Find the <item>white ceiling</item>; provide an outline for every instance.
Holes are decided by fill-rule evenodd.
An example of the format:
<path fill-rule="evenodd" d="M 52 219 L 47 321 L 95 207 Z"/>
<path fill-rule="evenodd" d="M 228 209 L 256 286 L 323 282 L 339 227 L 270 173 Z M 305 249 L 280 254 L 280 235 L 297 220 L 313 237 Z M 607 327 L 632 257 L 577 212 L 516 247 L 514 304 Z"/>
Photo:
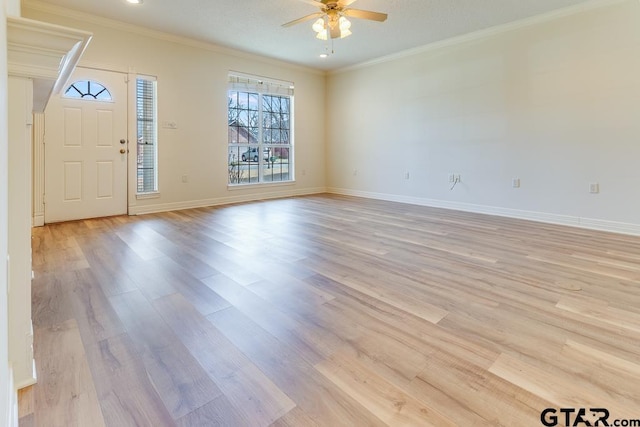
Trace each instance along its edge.
<path fill-rule="evenodd" d="M 310 21 L 285 29 L 280 25 L 318 10 L 306 0 L 146 0 L 140 5 L 131 5 L 122 0 L 25 0 L 24 5 L 43 3 L 52 4 L 112 19 L 270 57 L 322 70 L 334 70 L 464 34 L 586 2 L 588 0 L 358 0 L 350 7 L 387 13 L 390 17 L 383 23 L 352 19 L 352 36 L 334 42 L 334 54 L 323 60 L 318 56 L 330 45 L 315 38 Z"/>

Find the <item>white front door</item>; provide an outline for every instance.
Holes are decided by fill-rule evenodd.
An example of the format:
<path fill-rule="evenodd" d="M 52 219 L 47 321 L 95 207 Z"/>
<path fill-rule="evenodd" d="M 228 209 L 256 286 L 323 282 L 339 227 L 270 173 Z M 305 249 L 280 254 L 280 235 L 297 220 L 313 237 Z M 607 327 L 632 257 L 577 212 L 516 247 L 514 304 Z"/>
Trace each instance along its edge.
<path fill-rule="evenodd" d="M 127 91 L 126 74 L 78 67 L 69 81 L 70 91 L 63 90 L 63 94 L 51 98 L 45 111 L 45 223 L 127 214 Z"/>

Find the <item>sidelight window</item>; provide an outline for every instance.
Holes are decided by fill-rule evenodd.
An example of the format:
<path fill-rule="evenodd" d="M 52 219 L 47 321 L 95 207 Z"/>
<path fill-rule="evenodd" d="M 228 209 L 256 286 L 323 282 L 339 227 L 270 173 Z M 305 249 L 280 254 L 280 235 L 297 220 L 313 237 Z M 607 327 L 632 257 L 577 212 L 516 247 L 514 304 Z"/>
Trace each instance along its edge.
<path fill-rule="evenodd" d="M 158 191 L 157 174 L 157 112 L 156 79 L 151 77 L 142 76 L 138 76 L 136 80 L 136 106 L 137 128 L 137 194 L 153 193 Z"/>

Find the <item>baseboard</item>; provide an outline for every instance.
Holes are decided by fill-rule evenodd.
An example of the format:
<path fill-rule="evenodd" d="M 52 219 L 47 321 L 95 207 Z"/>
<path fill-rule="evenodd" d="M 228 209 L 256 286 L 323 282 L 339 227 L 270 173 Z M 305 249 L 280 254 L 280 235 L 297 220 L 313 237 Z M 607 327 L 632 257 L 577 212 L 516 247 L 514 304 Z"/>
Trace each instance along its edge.
<path fill-rule="evenodd" d="M 640 224 L 634 224 L 587 218 L 540 212 L 472 204 L 414 197 L 339 188 L 328 188 L 327 192 L 334 194 L 352 196 L 410 204 L 484 214 L 562 225 L 594 230 L 604 231 L 637 236 L 640 235 Z"/>
<path fill-rule="evenodd" d="M 35 227 L 40 227 L 45 225 L 45 221 L 44 214 L 40 214 L 42 215 L 34 215 L 32 218 L 32 226 Z"/>
<path fill-rule="evenodd" d="M 15 389 L 18 390 L 31 386 L 37 383 L 37 378 L 35 360 L 32 360 L 32 377 L 30 377 L 20 382 L 15 384 Z"/>
<path fill-rule="evenodd" d="M 209 199 L 159 204 L 153 204 L 142 206 L 133 206 L 129 207 L 129 215 L 139 215 L 163 212 L 221 205 L 246 202 L 273 199 L 318 194 L 327 192 L 326 187 L 319 187 L 317 188 L 309 188 L 298 190 L 288 190 L 265 192 L 258 194 L 240 194 L 233 196 Z"/>

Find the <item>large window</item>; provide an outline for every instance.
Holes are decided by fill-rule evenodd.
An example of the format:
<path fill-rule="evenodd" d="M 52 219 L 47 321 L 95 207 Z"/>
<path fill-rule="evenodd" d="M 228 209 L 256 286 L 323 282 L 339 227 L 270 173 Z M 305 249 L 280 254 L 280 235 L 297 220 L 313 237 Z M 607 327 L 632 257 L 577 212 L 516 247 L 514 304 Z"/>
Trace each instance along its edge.
<path fill-rule="evenodd" d="M 293 84 L 286 82 L 265 81 L 258 78 L 230 75 L 228 97 L 228 182 L 232 185 L 237 185 L 267 182 L 293 181 L 293 157 L 292 118 Z"/>
<path fill-rule="evenodd" d="M 137 194 L 153 193 L 158 191 L 157 180 L 157 128 L 156 97 L 156 82 L 154 78 L 139 76 L 136 80 L 136 103 L 137 125 Z"/>

